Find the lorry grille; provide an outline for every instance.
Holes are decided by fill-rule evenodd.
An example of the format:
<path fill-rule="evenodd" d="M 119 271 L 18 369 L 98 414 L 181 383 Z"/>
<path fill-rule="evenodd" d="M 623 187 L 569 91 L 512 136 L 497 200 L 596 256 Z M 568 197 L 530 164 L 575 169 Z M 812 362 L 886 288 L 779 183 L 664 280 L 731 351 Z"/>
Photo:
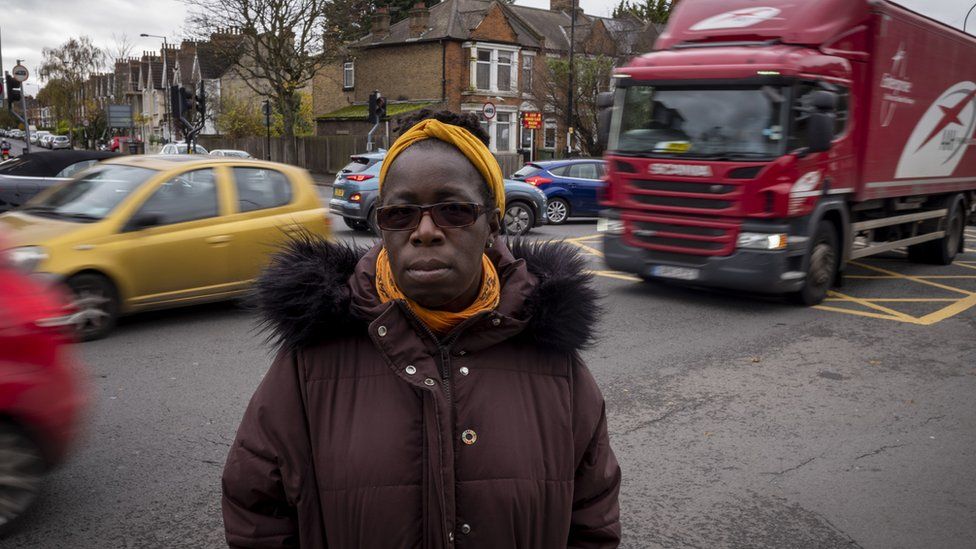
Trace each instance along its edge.
<path fill-rule="evenodd" d="M 711 219 L 691 218 L 632 213 L 627 213 L 621 216 L 625 224 L 624 240 L 630 245 L 654 251 L 699 256 L 728 256 L 734 251 L 739 230 L 737 222 Z"/>
<path fill-rule="evenodd" d="M 742 187 L 735 184 L 700 181 L 681 181 L 630 179 L 624 179 L 624 205 L 635 210 L 677 214 L 740 215 L 739 208 L 742 197 Z"/>

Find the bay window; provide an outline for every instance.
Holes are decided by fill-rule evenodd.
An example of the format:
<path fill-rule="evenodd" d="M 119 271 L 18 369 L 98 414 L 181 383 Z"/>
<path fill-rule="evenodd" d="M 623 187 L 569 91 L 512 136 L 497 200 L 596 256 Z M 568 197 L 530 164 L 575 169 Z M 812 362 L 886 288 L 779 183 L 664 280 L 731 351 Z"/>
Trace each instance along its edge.
<path fill-rule="evenodd" d="M 512 92 L 517 90 L 517 80 L 518 74 L 517 67 L 518 49 L 499 46 L 484 46 L 476 45 L 471 47 L 472 52 L 471 59 L 471 80 L 470 84 L 475 90 L 493 92 Z"/>

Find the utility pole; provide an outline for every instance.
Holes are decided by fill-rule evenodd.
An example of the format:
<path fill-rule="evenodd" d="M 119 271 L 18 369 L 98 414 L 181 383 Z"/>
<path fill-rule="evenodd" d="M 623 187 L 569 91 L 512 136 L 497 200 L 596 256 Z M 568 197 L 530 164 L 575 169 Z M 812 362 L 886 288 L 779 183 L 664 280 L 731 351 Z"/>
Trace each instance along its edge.
<path fill-rule="evenodd" d="M 2 44 L 2 32 L 0 32 L 0 74 L 5 74 L 3 67 Z M 6 96 L 6 89 L 0 84 L 0 104 Z"/>
<path fill-rule="evenodd" d="M 271 161 L 271 134 L 270 130 L 271 126 L 271 122 L 270 118 L 271 114 L 271 109 L 270 98 L 265 98 L 262 108 L 265 116 L 266 136 L 266 160 Z"/>
<path fill-rule="evenodd" d="M 577 16 L 577 4 L 578 0 L 574 0 L 572 8 L 569 53 L 568 101 L 566 123 L 567 127 L 566 146 L 566 154 L 567 158 L 571 156 L 572 152 L 572 145 L 574 134 L 574 118 L 573 114 L 574 110 L 574 89 L 575 85 L 574 81 L 575 71 L 574 59 L 575 39 L 575 31 Z"/>

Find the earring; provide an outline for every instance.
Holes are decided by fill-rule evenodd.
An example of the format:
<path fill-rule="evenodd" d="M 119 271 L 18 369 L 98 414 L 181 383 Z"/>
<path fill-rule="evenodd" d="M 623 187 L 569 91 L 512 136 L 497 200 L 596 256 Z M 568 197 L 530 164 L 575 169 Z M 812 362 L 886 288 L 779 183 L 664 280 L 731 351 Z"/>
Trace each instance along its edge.
<path fill-rule="evenodd" d="M 488 241 L 486 245 L 486 248 L 490 248 L 489 249 L 493 247 L 493 241 Z"/>

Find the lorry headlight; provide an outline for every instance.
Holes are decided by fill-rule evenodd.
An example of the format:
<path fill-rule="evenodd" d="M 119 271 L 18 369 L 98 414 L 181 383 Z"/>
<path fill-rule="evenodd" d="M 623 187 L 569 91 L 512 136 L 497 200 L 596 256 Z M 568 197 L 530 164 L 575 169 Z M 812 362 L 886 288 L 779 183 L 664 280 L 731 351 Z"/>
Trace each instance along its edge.
<path fill-rule="evenodd" d="M 28 273 L 33 272 L 40 263 L 49 257 L 45 250 L 41 247 L 37 246 L 26 246 L 10 249 L 5 252 L 7 259 L 15 268 Z"/>
<path fill-rule="evenodd" d="M 779 250 L 786 249 L 788 242 L 788 238 L 786 234 L 748 233 L 740 233 L 738 237 L 738 248 L 769 250 Z"/>
<path fill-rule="evenodd" d="M 620 220 L 604 218 L 599 218 L 597 224 L 597 231 L 600 233 L 605 233 L 613 235 L 621 235 L 625 233 L 624 222 Z"/>

